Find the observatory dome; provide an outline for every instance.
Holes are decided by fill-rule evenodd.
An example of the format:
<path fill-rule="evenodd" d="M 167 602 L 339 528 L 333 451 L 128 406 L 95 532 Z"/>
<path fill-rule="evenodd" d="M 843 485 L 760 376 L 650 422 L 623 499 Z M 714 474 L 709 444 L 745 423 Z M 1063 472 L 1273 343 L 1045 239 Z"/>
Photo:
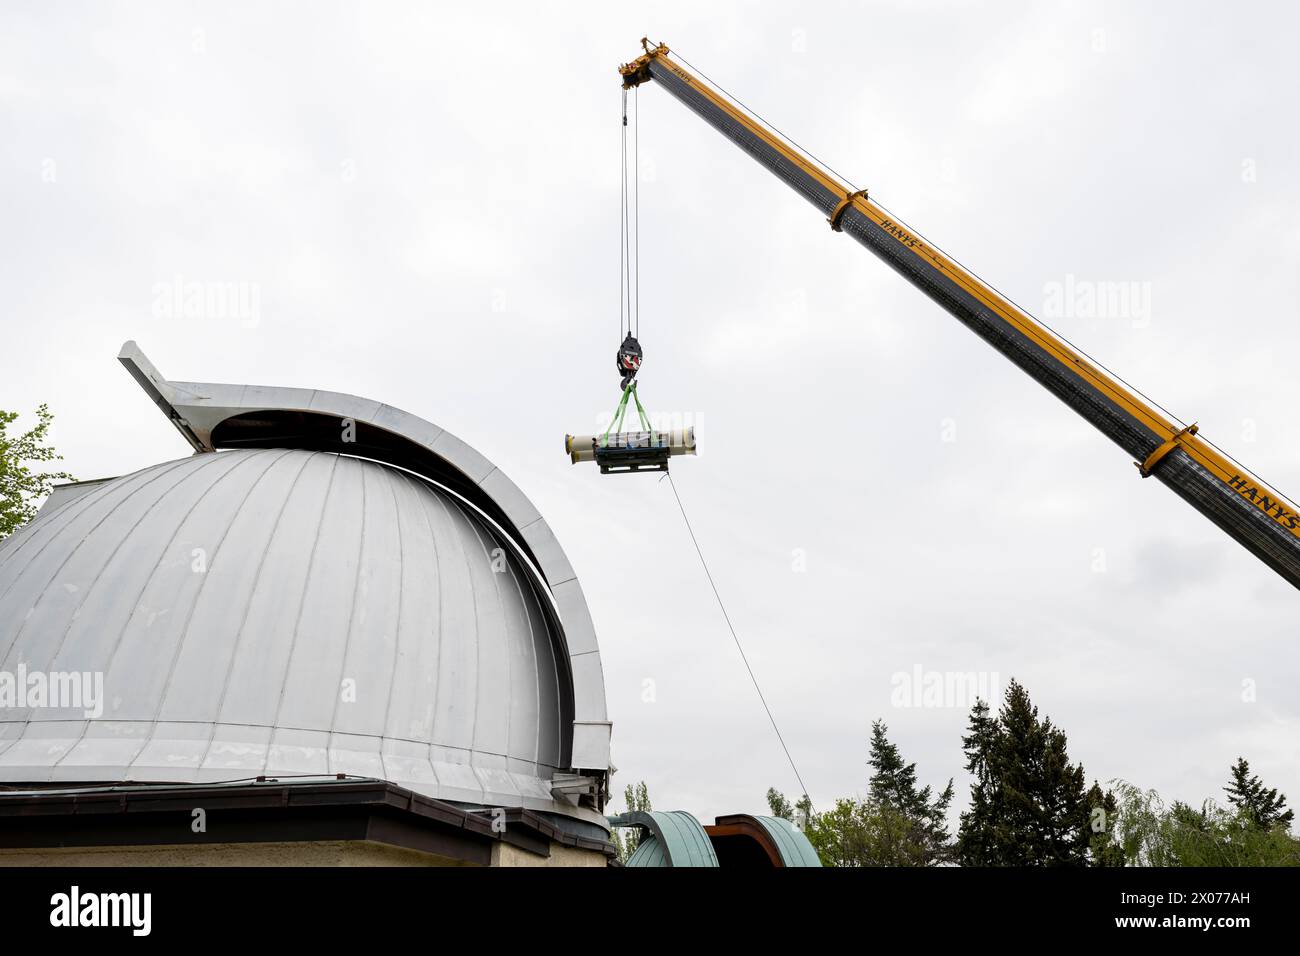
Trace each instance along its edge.
<path fill-rule="evenodd" d="M 30 524 L 0 543 L 0 698 L 7 678 L 11 699 L 0 701 L 0 784 L 191 783 L 346 774 L 384 780 L 431 798 L 477 807 L 522 808 L 605 828 L 609 732 L 595 631 L 575 574 L 542 516 L 500 470 L 451 433 L 398 409 L 346 394 L 313 390 L 168 381 L 128 342 L 119 358 L 197 453 L 119 478 L 60 487 Z M 84 690 L 103 685 L 96 701 L 12 697 L 34 679 L 68 690 L 78 674 Z"/>
<path fill-rule="evenodd" d="M 549 781 L 566 762 L 561 743 L 566 694 L 556 659 L 557 633 L 533 573 L 493 525 L 450 492 L 393 467 L 331 453 L 283 448 L 193 455 L 102 484 L 46 514 L 0 546 L 1 669 L 48 673 L 101 673 L 103 697 L 97 716 L 44 706 L 0 710 L 0 780 L 33 782 L 106 780 L 209 781 L 255 776 L 346 773 L 380 778 L 445 799 L 552 804 Z"/>

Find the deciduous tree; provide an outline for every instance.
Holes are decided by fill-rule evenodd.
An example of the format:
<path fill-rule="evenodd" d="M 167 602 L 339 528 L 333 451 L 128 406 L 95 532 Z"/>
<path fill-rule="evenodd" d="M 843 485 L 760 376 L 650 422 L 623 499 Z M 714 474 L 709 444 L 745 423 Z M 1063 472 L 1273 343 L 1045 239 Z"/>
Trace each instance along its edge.
<path fill-rule="evenodd" d="M 8 427 L 18 419 L 18 413 L 0 410 L 0 540 L 36 516 L 39 501 L 48 495 L 56 481 L 73 480 L 71 474 L 61 471 L 45 471 L 31 466 L 62 460 L 62 456 L 46 444 L 53 415 L 43 403 L 36 411 L 37 423 L 31 429 L 16 436 L 8 435 Z"/>

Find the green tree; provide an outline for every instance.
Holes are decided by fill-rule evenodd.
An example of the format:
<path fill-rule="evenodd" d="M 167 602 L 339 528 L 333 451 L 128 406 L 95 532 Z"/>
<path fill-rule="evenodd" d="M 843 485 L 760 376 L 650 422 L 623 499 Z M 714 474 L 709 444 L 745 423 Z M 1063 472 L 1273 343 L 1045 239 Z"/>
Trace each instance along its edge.
<path fill-rule="evenodd" d="M 36 411 L 37 423 L 33 428 L 14 437 L 9 436 L 7 429 L 18 417 L 18 413 L 0 410 L 0 539 L 4 538 L 35 516 L 39 501 L 48 495 L 57 480 L 74 480 L 69 473 L 33 470 L 30 465 L 62 460 L 62 456 L 46 444 L 53 415 L 43 403 Z"/>
<path fill-rule="evenodd" d="M 1281 826 L 1261 827 L 1246 812 L 1224 808 L 1207 799 L 1199 810 L 1179 800 L 1167 807 L 1155 790 L 1144 791 L 1124 781 L 1115 781 L 1119 811 L 1115 836 L 1128 863 L 1135 866 L 1176 867 L 1300 866 L 1300 841 L 1293 838 Z"/>
<path fill-rule="evenodd" d="M 917 796 L 915 763 L 905 764 L 897 747 L 887 737 L 888 726 L 882 721 L 877 719 L 873 724 L 867 764 L 872 769 L 869 781 L 869 794 L 871 799 L 880 804 L 906 810 L 914 808 Z"/>
<path fill-rule="evenodd" d="M 916 763 L 905 763 L 896 745 L 887 738 L 888 727 L 883 721 L 877 720 L 873 724 L 868 763 L 872 771 L 869 783 L 868 804 L 882 820 L 895 816 L 902 818 L 910 845 L 897 856 L 896 865 L 934 865 L 952 860 L 953 852 L 946 816 L 953 797 L 953 783 L 951 779 L 937 798 L 929 785 L 917 790 Z M 886 829 L 892 830 L 892 819 Z"/>
<path fill-rule="evenodd" d="M 618 860 L 625 863 L 639 845 L 641 830 L 631 826 L 630 828 L 612 828 L 610 841 L 614 844 Z M 628 784 L 624 790 L 625 812 L 650 812 L 652 808 L 647 785 L 643 780 L 635 784 Z"/>
<path fill-rule="evenodd" d="M 766 797 L 771 815 L 784 819 L 802 828 L 806 826 L 812 815 L 812 806 L 810 798 L 805 793 L 796 804 L 792 805 L 785 796 L 774 788 L 769 788 Z"/>
<path fill-rule="evenodd" d="M 963 864 L 1012 866 L 1087 865 L 1089 842 L 1089 808 L 1086 801 L 1083 767 L 1069 763 L 1066 735 L 1046 717 L 1041 718 L 1023 686 L 1012 679 L 995 722 L 981 700 L 971 712 L 970 734 L 963 738 L 968 768 L 977 777 L 972 787 L 972 810 L 962 815 L 957 851 Z"/>
<path fill-rule="evenodd" d="M 768 789 L 767 802 L 772 814 L 791 821 L 803 820 L 803 831 L 826 867 L 894 866 L 927 866 L 952 861 L 953 849 L 945 818 L 953 796 L 952 780 L 936 798 L 930 786 L 918 789 L 915 763 L 907 763 L 887 735 L 887 726 L 879 720 L 873 724 L 868 763 L 872 770 L 866 799 L 840 798 L 831 809 L 815 814 L 806 795 L 794 806 L 776 789 Z"/>
<path fill-rule="evenodd" d="M 861 806 L 853 799 L 844 798 L 837 800 L 833 808 L 814 815 L 808 822 L 803 831 L 818 854 L 824 867 L 847 867 L 862 866 L 868 855 L 869 840 Z"/>
<path fill-rule="evenodd" d="M 1092 866 L 1124 866 L 1126 862 L 1125 853 L 1116 836 L 1116 827 L 1119 811 L 1117 798 L 1111 789 L 1103 791 L 1095 780 L 1086 797 L 1089 819 L 1088 861 Z"/>
<path fill-rule="evenodd" d="M 858 801 L 850 798 L 838 799 L 833 809 L 814 815 L 804 831 L 825 867 L 897 866 L 902 865 L 919 866 L 926 864 L 922 845 L 914 839 L 913 822 L 905 815 L 873 803 L 869 800 Z"/>
<path fill-rule="evenodd" d="M 1228 802 L 1244 815 L 1256 826 L 1265 830 L 1277 827 L 1288 829 L 1294 817 L 1294 811 L 1285 808 L 1287 798 L 1274 788 L 1266 789 L 1258 776 L 1251 775 L 1248 762 L 1240 756 L 1231 769 L 1232 781 L 1225 789 L 1228 795 Z"/>
<path fill-rule="evenodd" d="M 794 808 L 783 794 L 774 788 L 769 788 L 766 795 L 766 799 L 771 815 L 792 822 L 794 821 Z"/>
<path fill-rule="evenodd" d="M 996 718 L 991 717 L 988 705 L 982 700 L 977 700 L 970 715 L 967 735 L 961 739 L 967 759 L 965 768 L 972 776 L 970 808 L 961 814 L 957 843 L 957 856 L 964 866 L 988 866 L 1001 864 L 1000 846 L 1003 819 L 1002 792 L 994 770 L 996 762 L 995 752 L 998 746 L 998 727 Z"/>

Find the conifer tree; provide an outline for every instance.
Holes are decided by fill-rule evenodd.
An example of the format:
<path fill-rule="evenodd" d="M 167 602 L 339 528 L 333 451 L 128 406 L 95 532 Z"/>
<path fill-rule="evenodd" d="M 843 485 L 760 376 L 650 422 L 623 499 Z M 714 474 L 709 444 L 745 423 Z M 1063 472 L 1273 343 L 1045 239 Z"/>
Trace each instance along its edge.
<path fill-rule="evenodd" d="M 972 711 L 969 736 L 963 738 L 968 770 L 974 775 L 971 810 L 963 814 L 958 843 L 959 856 L 965 865 L 1086 865 L 1089 840 L 1089 808 L 1085 796 L 1083 767 L 1069 763 L 1066 735 L 1046 717 L 1041 718 L 1023 686 L 1012 680 L 995 721 L 981 700 Z"/>
<path fill-rule="evenodd" d="M 1259 777 L 1251 774 L 1248 762 L 1240 757 L 1231 769 L 1232 781 L 1225 789 L 1230 803 L 1256 826 L 1266 830 L 1277 826 L 1288 829 L 1294 817 L 1293 810 L 1285 809 L 1286 797 L 1273 788 L 1265 788 Z"/>
<path fill-rule="evenodd" d="M 868 764 L 871 768 L 867 804 L 885 818 L 895 818 L 904 835 L 901 853 L 908 863 L 928 865 L 952 861 L 954 850 L 946 818 L 953 796 L 953 783 L 951 779 L 936 798 L 930 785 L 917 789 L 916 764 L 904 762 L 897 746 L 887 738 L 887 725 L 878 719 L 873 723 Z"/>
<path fill-rule="evenodd" d="M 951 779 L 936 798 L 930 786 L 917 789 L 915 764 L 905 762 L 897 746 L 888 739 L 886 724 L 878 721 L 873 724 L 868 763 L 871 768 L 866 799 L 845 798 L 837 800 L 833 808 L 814 813 L 807 795 L 794 804 L 773 787 L 767 791 L 766 798 L 771 814 L 798 823 L 826 866 L 847 867 L 882 866 L 931 866 L 954 861 L 954 849 L 946 818 L 954 793 Z"/>
<path fill-rule="evenodd" d="M 1116 837 L 1119 807 L 1114 793 L 1108 789 L 1103 791 L 1095 780 L 1086 797 L 1089 819 L 1089 837 L 1088 856 L 1091 866 L 1125 866 L 1127 861 L 1123 848 Z"/>
<path fill-rule="evenodd" d="M 998 851 L 1001 844 L 998 830 L 1002 817 L 1001 790 L 993 772 L 994 754 L 998 741 L 996 718 L 991 718 L 988 704 L 978 699 L 971 711 L 967 735 L 961 739 L 967 758 L 965 768 L 973 777 L 970 808 L 961 814 L 957 843 L 957 855 L 962 864 L 968 866 L 994 866 L 1003 863 Z"/>
<path fill-rule="evenodd" d="M 896 745 L 889 741 L 887 735 L 887 726 L 882 720 L 873 721 L 868 763 L 871 768 L 869 794 L 872 800 L 882 805 L 905 812 L 917 809 L 916 774 L 915 764 L 905 764 Z"/>

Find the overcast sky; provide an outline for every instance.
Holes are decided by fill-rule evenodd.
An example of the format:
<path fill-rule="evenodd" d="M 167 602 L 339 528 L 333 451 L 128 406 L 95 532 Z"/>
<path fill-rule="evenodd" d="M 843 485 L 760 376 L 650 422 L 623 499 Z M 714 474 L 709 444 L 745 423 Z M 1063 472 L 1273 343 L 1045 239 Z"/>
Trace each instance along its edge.
<path fill-rule="evenodd" d="M 0 408 L 56 412 L 56 442 L 79 479 L 112 476 L 187 454 L 189 449 L 114 359 L 121 342 L 134 338 L 168 378 L 327 388 L 385 401 L 442 425 L 496 461 L 542 509 L 580 574 L 600 638 L 614 738 L 615 788 L 645 778 L 656 807 L 712 815 L 762 809 L 766 787 L 798 790 L 717 609 L 667 485 L 650 476 L 604 478 L 562 454 L 564 433 L 591 431 L 617 401 L 619 63 L 636 56 L 643 33 L 662 40 L 941 246 L 1082 347 L 1295 498 L 1299 484 L 1300 138 L 1292 8 L 1164 3 L 461 4 L 462 14 L 431 4 L 7 4 L 0 16 Z M 702 454 L 673 465 L 673 475 L 751 661 L 817 805 L 865 790 L 869 724 L 880 717 L 926 784 L 958 778 L 957 812 L 968 798 L 960 748 L 967 707 L 897 707 L 898 673 L 972 673 L 1019 679 L 1068 737 L 1090 780 L 1120 777 L 1191 802 L 1218 796 L 1238 755 L 1300 804 L 1300 647 L 1296 592 L 1156 481 L 1142 482 L 1124 454 L 652 83 L 641 91 L 642 396 L 651 410 L 695 422 Z M 257 298 L 254 320 L 168 314 L 159 289 L 180 282 L 239 283 Z M 1117 316 L 1060 304 L 1059 290 L 1096 288 L 1116 282 L 1138 293 Z"/>

